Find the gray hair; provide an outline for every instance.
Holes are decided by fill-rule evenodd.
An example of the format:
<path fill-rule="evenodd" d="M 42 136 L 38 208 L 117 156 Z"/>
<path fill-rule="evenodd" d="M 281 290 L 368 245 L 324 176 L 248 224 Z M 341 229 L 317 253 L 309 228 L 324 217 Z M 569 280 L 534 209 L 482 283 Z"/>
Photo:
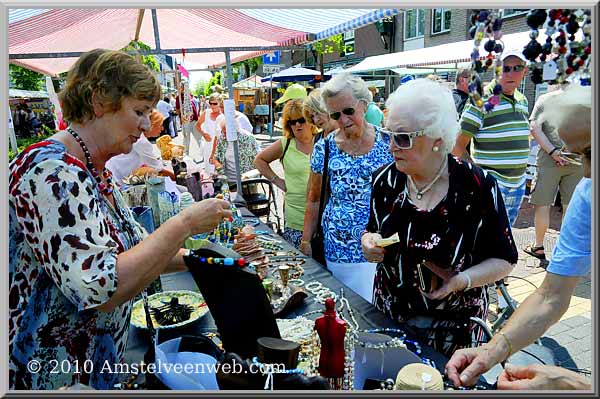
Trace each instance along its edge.
<path fill-rule="evenodd" d="M 346 90 L 350 91 L 355 99 L 359 101 L 363 101 L 367 104 L 371 102 L 373 97 L 366 84 L 360 77 L 347 73 L 341 73 L 336 75 L 324 85 L 321 96 L 326 105 L 326 100 L 337 95 Z"/>
<path fill-rule="evenodd" d="M 459 85 L 459 78 L 461 78 L 461 77 L 469 79 L 471 75 L 471 69 L 467 67 L 460 67 L 456 72 L 455 80 L 455 84 Z"/>
<path fill-rule="evenodd" d="M 457 118 L 457 114 L 451 91 L 446 87 L 435 81 L 425 78 L 410 81 L 402 85 L 392 93 L 386 102 L 386 107 L 389 111 L 386 126 L 394 130 L 396 126 L 408 127 L 414 130 L 424 130 L 426 136 L 436 139 L 440 138 L 444 141 L 441 150 L 445 153 L 449 153 L 454 147 L 460 128 Z"/>
<path fill-rule="evenodd" d="M 582 86 L 578 84 L 571 84 L 563 90 L 563 92 L 553 97 L 551 101 L 544 102 L 544 108 L 539 120 L 546 121 L 552 126 L 559 130 L 563 130 L 565 123 L 574 115 L 581 115 L 582 111 L 586 113 L 585 117 L 591 117 L 592 93 L 591 86 Z"/>
<path fill-rule="evenodd" d="M 216 92 L 214 92 L 209 95 L 208 100 L 209 102 L 214 101 L 219 102 L 217 103 L 222 103 L 221 94 Z"/>
<path fill-rule="evenodd" d="M 304 110 L 311 111 L 320 114 L 327 114 L 326 106 L 323 101 L 322 94 L 322 89 L 315 89 L 303 100 L 303 106 Z"/>

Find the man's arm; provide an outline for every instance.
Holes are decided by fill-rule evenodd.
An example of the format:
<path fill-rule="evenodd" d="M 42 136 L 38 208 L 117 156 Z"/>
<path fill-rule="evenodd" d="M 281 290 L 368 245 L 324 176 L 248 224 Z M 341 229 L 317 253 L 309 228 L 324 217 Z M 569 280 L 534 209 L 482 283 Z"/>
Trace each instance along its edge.
<path fill-rule="evenodd" d="M 465 134 L 460 133 L 457 138 L 456 143 L 452 151 L 452 154 L 468 162 L 472 162 L 471 156 L 467 150 L 469 143 L 470 143 L 471 137 Z"/>
<path fill-rule="evenodd" d="M 473 385 L 479 377 L 493 366 L 503 361 L 511 355 L 533 342 L 538 338 L 565 313 L 569 306 L 571 297 L 580 277 L 567 277 L 548 272 L 541 286 L 529 296 L 525 300 L 516 310 L 500 333 L 496 334 L 490 342 L 480 347 L 459 350 L 452 357 L 446 367 L 448 378 L 456 385 Z"/>

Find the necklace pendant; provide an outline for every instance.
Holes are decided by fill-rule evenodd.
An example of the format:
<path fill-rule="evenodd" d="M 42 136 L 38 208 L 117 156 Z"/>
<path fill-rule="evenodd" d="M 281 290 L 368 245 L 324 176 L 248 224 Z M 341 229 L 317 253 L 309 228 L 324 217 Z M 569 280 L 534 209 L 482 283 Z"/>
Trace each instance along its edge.
<path fill-rule="evenodd" d="M 423 196 L 423 194 L 421 193 L 417 193 L 416 197 L 417 197 L 418 200 L 421 200 Z"/>

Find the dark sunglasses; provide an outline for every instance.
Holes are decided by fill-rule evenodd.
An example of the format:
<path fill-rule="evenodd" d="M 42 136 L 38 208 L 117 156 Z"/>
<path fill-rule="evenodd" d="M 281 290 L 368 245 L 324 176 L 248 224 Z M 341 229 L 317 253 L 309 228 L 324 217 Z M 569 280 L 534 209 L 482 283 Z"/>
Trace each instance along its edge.
<path fill-rule="evenodd" d="M 426 135 L 423 130 L 412 132 L 395 132 L 383 129 L 382 128 L 381 132 L 386 135 L 391 137 L 394 143 L 398 148 L 406 150 L 412 148 L 413 142 L 413 138 L 418 137 Z"/>
<path fill-rule="evenodd" d="M 216 102 L 209 102 L 209 105 L 218 105 L 218 103 Z"/>
<path fill-rule="evenodd" d="M 341 116 L 342 112 L 344 115 L 350 116 L 352 115 L 356 112 L 355 108 L 346 108 L 341 111 L 341 112 L 339 111 L 333 112 L 329 114 L 330 117 L 335 120 L 339 120 Z"/>
<path fill-rule="evenodd" d="M 510 66 L 503 66 L 503 72 L 505 73 L 509 73 L 512 71 L 516 72 L 520 72 L 524 70 L 525 66 L 525 65 L 518 64 L 520 65 Z"/>
<path fill-rule="evenodd" d="M 293 126 L 297 123 L 303 124 L 306 123 L 306 119 L 303 117 L 302 117 L 298 119 L 291 119 L 287 122 L 289 126 Z"/>

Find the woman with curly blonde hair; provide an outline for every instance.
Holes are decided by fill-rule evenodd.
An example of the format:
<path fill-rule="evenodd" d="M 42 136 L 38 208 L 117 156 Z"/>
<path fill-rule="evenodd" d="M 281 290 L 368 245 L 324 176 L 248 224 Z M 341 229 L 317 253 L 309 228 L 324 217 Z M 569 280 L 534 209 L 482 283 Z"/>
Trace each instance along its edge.
<path fill-rule="evenodd" d="M 303 114 L 303 99 L 294 99 L 288 101 L 285 105 L 282 116 L 284 137 L 274 143 L 259 153 L 254 160 L 254 164 L 258 170 L 278 187 L 285 192 L 285 227 L 283 235 L 286 240 L 299 249 L 302 234 L 308 181 L 310 170 L 310 159 L 313 149 L 314 137 L 317 132 L 317 127 L 309 122 Z M 285 174 L 284 178 L 279 177 L 269 165 L 277 159 L 282 163 Z"/>

